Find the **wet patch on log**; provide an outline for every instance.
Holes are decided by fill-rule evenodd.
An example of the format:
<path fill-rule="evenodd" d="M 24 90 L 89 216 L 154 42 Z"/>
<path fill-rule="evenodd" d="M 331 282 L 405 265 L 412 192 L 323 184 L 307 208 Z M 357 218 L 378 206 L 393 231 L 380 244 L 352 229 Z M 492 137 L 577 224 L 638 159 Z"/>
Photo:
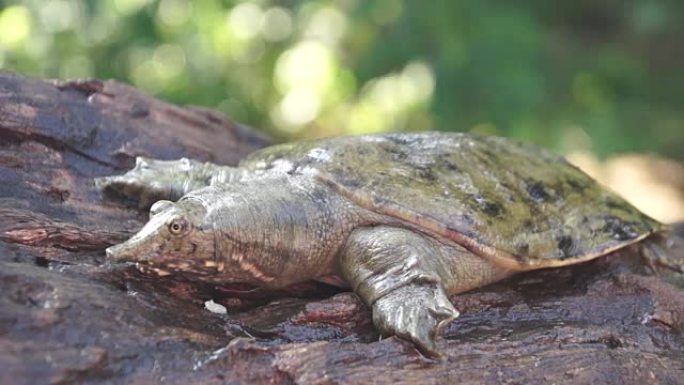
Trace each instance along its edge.
<path fill-rule="evenodd" d="M 197 284 L 170 277 L 145 277 L 129 266 L 112 266 L 105 261 L 104 248 L 125 238 L 146 220 L 146 213 L 101 197 L 91 178 L 120 172 L 131 166 L 136 155 L 167 159 L 185 156 L 232 165 L 247 153 L 266 144 L 262 137 L 206 109 L 173 106 L 144 95 L 130 87 L 112 81 L 46 82 L 0 73 L 0 292 L 0 384 L 126 383 L 211 384 L 248 383 L 291 384 L 419 383 L 423 384 L 582 383 L 649 384 L 680 383 L 684 365 L 684 292 L 660 277 L 637 274 L 638 258 L 628 252 L 574 267 L 532 272 L 451 299 L 463 315 L 448 326 L 438 345 L 446 355 L 442 362 L 425 359 L 410 344 L 396 338 L 380 339 L 371 324 L 369 312 L 356 296 L 315 282 L 276 292 L 240 286 L 218 287 Z M 226 307 L 226 314 L 210 312 L 204 305 L 209 299 Z M 684 244 L 675 246 L 683 259 Z"/>

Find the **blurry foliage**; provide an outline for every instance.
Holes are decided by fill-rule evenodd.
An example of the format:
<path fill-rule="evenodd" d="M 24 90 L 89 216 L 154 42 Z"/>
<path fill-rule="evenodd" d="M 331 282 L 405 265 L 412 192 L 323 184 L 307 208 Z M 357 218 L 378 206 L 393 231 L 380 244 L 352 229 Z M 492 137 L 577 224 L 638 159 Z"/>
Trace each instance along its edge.
<path fill-rule="evenodd" d="M 651 151 L 684 158 L 684 11 L 681 0 L 571 1 L 436 0 L 425 2 L 408 0 L 234 1 L 206 0 L 11 0 L 0 1 L 0 67 L 30 75 L 65 78 L 99 77 L 120 79 L 173 102 L 216 107 L 234 119 L 261 128 L 282 139 L 392 130 L 464 130 L 523 138 L 563 152 L 587 150 L 603 155 L 620 151 Z"/>

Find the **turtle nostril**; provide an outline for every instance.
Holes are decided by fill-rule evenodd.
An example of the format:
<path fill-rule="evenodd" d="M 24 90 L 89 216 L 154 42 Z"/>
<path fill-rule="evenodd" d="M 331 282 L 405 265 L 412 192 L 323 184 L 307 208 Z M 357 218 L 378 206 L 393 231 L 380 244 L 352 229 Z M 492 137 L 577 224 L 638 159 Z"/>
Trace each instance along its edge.
<path fill-rule="evenodd" d="M 115 246 L 108 247 L 105 251 L 106 256 L 107 258 L 115 261 L 119 261 L 124 260 L 126 256 L 122 249 L 121 245 L 113 245 Z"/>
<path fill-rule="evenodd" d="M 110 247 L 105 250 L 106 256 L 108 258 L 113 259 L 115 254 L 111 247 Z"/>

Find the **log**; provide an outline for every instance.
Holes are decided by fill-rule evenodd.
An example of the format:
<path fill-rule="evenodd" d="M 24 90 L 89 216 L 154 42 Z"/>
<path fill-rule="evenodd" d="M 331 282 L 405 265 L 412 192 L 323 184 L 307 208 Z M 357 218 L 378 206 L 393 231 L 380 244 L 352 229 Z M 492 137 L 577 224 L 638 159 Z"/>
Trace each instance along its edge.
<path fill-rule="evenodd" d="M 594 383 L 617 384 L 681 384 L 684 367 L 684 292 L 665 277 L 643 274 L 638 257 L 630 250 L 574 267 L 533 272 L 451 298 L 462 315 L 448 326 L 438 345 L 446 356 L 441 362 L 425 358 L 410 344 L 394 337 L 380 340 L 371 323 L 369 311 L 354 294 L 310 282 L 275 292 L 236 285 L 219 287 L 188 282 L 175 277 L 148 277 L 129 267 L 107 263 L 103 249 L 126 238 L 146 221 L 147 214 L 124 202 L 103 198 L 93 183 L 93 177 L 119 173 L 132 166 L 135 155 L 172 160 L 183 156 L 233 165 L 244 155 L 268 143 L 262 136 L 205 108 L 172 106 L 115 81 L 48 82 L 0 72 L 0 291 L 0 384 L 142 384 L 155 383 L 178 384 L 364 384 L 547 384 Z M 206 309 L 210 300 L 227 308 L 226 314 Z M 676 252 L 683 258 L 684 242 L 677 238 Z"/>

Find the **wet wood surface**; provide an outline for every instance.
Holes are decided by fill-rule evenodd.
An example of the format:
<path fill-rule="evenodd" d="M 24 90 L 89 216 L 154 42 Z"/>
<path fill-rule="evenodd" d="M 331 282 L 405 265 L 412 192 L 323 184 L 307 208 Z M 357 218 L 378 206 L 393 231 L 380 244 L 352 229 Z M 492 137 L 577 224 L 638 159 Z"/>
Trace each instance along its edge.
<path fill-rule="evenodd" d="M 395 338 L 379 339 L 371 324 L 369 311 L 355 295 L 312 282 L 275 293 L 238 286 L 215 287 L 169 278 L 146 277 L 130 267 L 107 264 L 103 249 L 126 238 L 143 224 L 148 215 L 125 203 L 103 198 L 93 185 L 93 177 L 122 172 L 132 166 L 135 155 L 166 159 L 187 157 L 234 165 L 242 156 L 268 143 L 263 137 L 207 109 L 174 106 L 144 95 L 130 87 L 111 81 L 47 82 L 0 73 L 0 325 L 0 384 L 192 384 L 400 384 L 681 384 L 684 373 L 684 291 L 660 276 L 638 274 L 640 260 L 629 251 L 575 267 L 532 272 L 451 299 L 463 315 L 449 325 L 438 345 L 446 355 L 442 362 L 423 358 L 410 344 Z M 209 299 L 228 308 L 227 314 L 212 313 L 204 307 Z M 678 237 L 675 254 L 684 250 Z"/>

